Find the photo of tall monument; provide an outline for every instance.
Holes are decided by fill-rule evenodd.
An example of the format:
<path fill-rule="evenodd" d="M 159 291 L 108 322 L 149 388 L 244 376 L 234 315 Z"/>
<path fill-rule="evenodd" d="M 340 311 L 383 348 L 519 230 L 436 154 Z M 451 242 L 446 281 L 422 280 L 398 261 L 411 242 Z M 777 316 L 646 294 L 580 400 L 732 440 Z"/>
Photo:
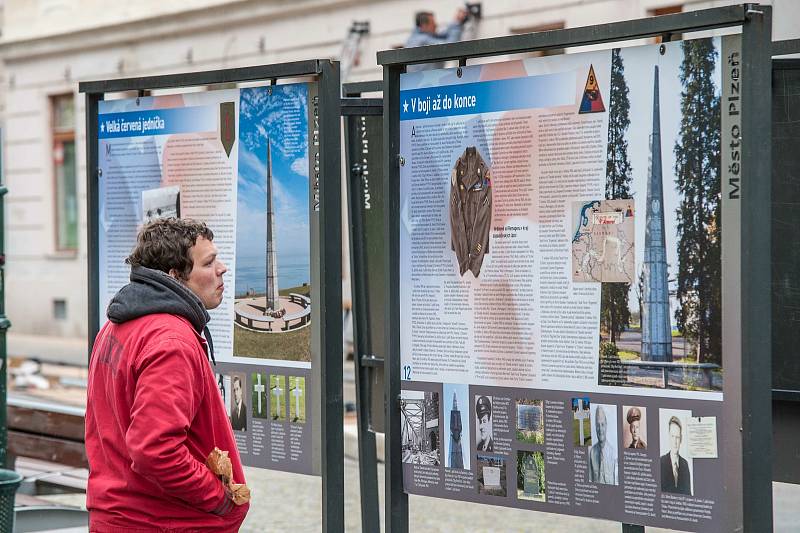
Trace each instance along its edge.
<path fill-rule="evenodd" d="M 311 297 L 298 293 L 291 293 L 286 296 L 281 296 L 278 287 L 278 257 L 276 249 L 272 165 L 270 138 L 267 139 L 266 205 L 265 276 L 265 294 L 251 294 L 237 295 L 234 307 L 236 325 L 253 332 L 276 334 L 307 327 L 311 320 Z"/>
<path fill-rule="evenodd" d="M 606 186 L 606 199 L 635 201 L 636 223 L 635 280 L 631 283 L 602 283 L 599 362 L 598 384 L 706 391 L 722 391 L 721 319 L 722 315 L 721 274 L 720 102 L 722 86 L 720 67 L 720 38 L 709 38 L 614 50 L 612 58 Z"/>
<path fill-rule="evenodd" d="M 308 88 L 305 83 L 279 86 L 242 89 L 240 98 L 239 163 L 237 212 L 233 344 L 234 356 L 264 359 L 310 361 L 310 347 L 312 307 L 310 269 L 309 151 L 308 146 Z"/>
<path fill-rule="evenodd" d="M 443 384 L 442 398 L 444 419 L 444 431 L 442 435 L 442 440 L 445 444 L 444 455 L 445 467 L 458 469 L 469 470 L 471 465 L 470 456 L 471 418 L 468 391 L 469 386 L 464 384 Z"/>
<path fill-rule="evenodd" d="M 653 111 L 651 142 L 651 162 L 646 195 L 645 244 L 642 280 L 641 335 L 642 339 L 641 360 L 646 361 L 672 362 L 672 345 L 669 306 L 669 295 L 663 208 L 664 204 L 661 150 L 659 92 L 659 75 L 658 66 L 654 66 Z"/>

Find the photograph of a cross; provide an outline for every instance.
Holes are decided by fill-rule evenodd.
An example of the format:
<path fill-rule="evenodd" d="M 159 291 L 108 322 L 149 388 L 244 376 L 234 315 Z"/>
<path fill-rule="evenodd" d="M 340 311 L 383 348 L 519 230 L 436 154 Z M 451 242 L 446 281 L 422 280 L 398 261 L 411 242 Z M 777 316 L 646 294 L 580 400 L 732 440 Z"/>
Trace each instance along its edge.
<path fill-rule="evenodd" d="M 578 408 L 575 414 L 574 413 L 574 418 L 579 421 L 579 438 L 580 440 L 579 445 L 583 445 L 585 441 L 584 426 L 583 421 L 590 417 L 590 413 L 584 410 L 583 399 L 579 397 L 578 402 Z"/>
<path fill-rule="evenodd" d="M 266 389 L 265 385 L 261 383 L 261 374 L 256 374 L 256 379 L 257 383 L 253 386 L 254 390 L 257 394 L 257 411 L 260 415 L 262 412 L 262 395 Z"/>

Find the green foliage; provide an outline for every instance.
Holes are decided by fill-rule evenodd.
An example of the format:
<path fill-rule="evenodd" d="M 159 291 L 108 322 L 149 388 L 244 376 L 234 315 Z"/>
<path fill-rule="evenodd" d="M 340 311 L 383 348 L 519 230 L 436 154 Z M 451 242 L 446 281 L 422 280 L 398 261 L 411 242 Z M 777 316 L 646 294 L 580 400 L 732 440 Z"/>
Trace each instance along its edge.
<path fill-rule="evenodd" d="M 303 285 L 279 290 L 279 295 L 283 296 L 287 296 L 292 293 L 298 294 L 310 297 L 311 287 L 307 284 Z"/>
<path fill-rule="evenodd" d="M 630 125 L 629 110 L 630 110 L 629 91 L 624 75 L 624 67 L 619 48 L 612 50 L 612 59 L 609 120 L 605 195 L 607 199 L 623 199 L 630 198 L 630 186 L 632 179 L 632 169 L 628 154 L 628 144 L 625 135 Z M 601 301 L 601 323 L 614 343 L 622 332 L 630 324 L 630 311 L 628 305 L 628 299 L 630 284 L 620 283 L 603 283 Z"/>
<path fill-rule="evenodd" d="M 544 436 L 543 432 L 516 429 L 516 439 L 520 442 L 524 442 L 532 444 L 544 444 Z"/>
<path fill-rule="evenodd" d="M 612 342 L 602 342 L 600 348 L 600 352 L 601 358 L 605 359 L 614 358 L 618 358 L 618 350 L 616 344 Z"/>
<path fill-rule="evenodd" d="M 591 427 L 590 420 L 588 417 L 582 421 L 577 420 L 573 419 L 573 442 L 578 446 L 592 446 L 591 431 Z M 584 427 L 584 442 L 580 444 L 580 425 L 578 425 L 582 423 Z"/>
<path fill-rule="evenodd" d="M 281 289 L 279 291 L 279 296 L 288 296 L 292 293 L 311 297 L 311 289 L 310 285 L 306 284 L 304 285 Z M 259 297 L 267 295 L 265 292 L 252 292 L 250 293 L 245 293 L 237 294 L 235 298 L 255 297 Z"/>
<path fill-rule="evenodd" d="M 717 53 L 710 38 L 682 42 L 683 59 L 680 71 L 680 80 L 683 86 L 681 97 L 681 122 L 679 138 L 674 147 L 676 184 L 682 198 L 677 210 L 678 258 L 677 297 L 680 304 L 676 314 L 677 325 L 684 337 L 698 349 L 699 361 L 721 364 L 721 261 L 720 100 L 713 82 L 713 77 Z"/>
<path fill-rule="evenodd" d="M 625 361 L 632 360 L 639 360 L 641 356 L 639 352 L 619 350 L 617 354 L 621 360 Z"/>
<path fill-rule="evenodd" d="M 630 125 L 629 111 L 630 105 L 628 96 L 629 90 L 624 75 L 624 67 L 619 48 L 612 50 L 612 59 L 608 139 L 606 181 L 605 193 L 607 199 L 624 199 L 630 197 L 631 173 L 632 169 L 628 154 L 628 144 L 625 135 Z"/>
<path fill-rule="evenodd" d="M 524 490 L 524 472 L 527 464 L 532 463 L 537 471 L 540 485 L 541 494 L 546 494 L 545 460 L 543 452 L 518 452 L 517 459 L 517 486 L 518 490 Z"/>

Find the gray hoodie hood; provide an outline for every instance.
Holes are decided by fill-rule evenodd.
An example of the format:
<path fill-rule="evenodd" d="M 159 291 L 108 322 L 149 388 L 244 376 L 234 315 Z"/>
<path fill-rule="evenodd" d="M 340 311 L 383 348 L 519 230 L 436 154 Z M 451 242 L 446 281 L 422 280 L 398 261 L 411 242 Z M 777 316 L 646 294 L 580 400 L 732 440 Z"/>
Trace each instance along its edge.
<path fill-rule="evenodd" d="M 130 283 L 121 288 L 111 300 L 107 309 L 107 317 L 112 323 L 119 324 L 150 314 L 165 313 L 177 315 L 187 319 L 198 334 L 203 333 L 208 344 L 210 359 L 214 362 L 212 339 L 207 327 L 210 317 L 199 298 L 195 294 L 176 279 L 161 271 L 139 266 L 131 268 Z"/>

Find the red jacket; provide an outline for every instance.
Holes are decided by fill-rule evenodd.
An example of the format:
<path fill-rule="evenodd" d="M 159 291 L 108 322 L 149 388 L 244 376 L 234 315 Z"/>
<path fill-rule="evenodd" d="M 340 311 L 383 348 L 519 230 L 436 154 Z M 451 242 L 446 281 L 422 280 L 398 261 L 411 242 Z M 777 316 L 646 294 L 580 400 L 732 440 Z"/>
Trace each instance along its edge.
<path fill-rule="evenodd" d="M 225 493 L 222 483 L 203 463 L 214 446 L 230 452 L 235 483 L 246 482 L 233 433 L 212 370 L 205 353 L 205 341 L 184 317 L 157 312 L 122 323 L 107 323 L 97 336 L 90 364 L 86 419 L 86 448 L 90 466 L 86 505 L 90 512 L 90 531 L 98 533 L 125 532 L 237 532 L 249 506 L 235 506 Z"/>

